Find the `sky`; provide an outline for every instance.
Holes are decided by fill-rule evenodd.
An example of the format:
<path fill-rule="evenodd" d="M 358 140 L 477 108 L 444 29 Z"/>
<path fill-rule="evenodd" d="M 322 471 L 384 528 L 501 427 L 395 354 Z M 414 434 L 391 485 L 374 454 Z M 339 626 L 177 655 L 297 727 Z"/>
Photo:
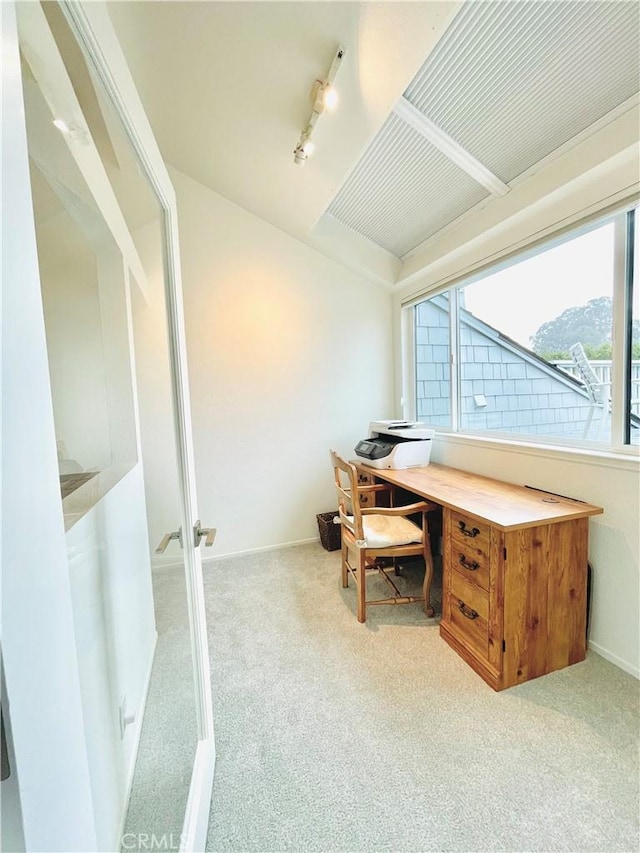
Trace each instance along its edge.
<path fill-rule="evenodd" d="M 526 347 L 531 347 L 531 338 L 542 324 L 559 316 L 565 309 L 586 304 L 591 299 L 603 296 L 613 297 L 613 269 L 614 225 L 610 222 L 583 235 L 491 275 L 465 287 L 465 306 L 475 315 Z M 636 287 L 636 296 L 640 288 Z"/>

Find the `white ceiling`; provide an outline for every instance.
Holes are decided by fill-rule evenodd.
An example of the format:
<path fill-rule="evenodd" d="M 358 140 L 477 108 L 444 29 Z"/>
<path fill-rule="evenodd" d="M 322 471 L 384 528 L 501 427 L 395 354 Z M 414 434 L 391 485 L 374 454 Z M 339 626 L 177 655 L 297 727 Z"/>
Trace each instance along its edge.
<path fill-rule="evenodd" d="M 348 174 L 405 89 L 459 6 L 459 2 L 231 2 L 110 2 L 110 15 L 166 162 L 298 239 L 306 240 Z M 293 164 L 293 151 L 311 111 L 310 91 L 316 79 L 325 76 L 339 43 L 347 49 L 335 83 L 341 100 L 334 113 L 320 117 L 314 132 L 316 152 L 304 168 Z"/>
<path fill-rule="evenodd" d="M 395 282 L 404 255 L 494 193 L 508 193 L 512 181 L 638 92 L 640 60 L 640 4 L 632 1 L 496 2 L 242 2 L 202 2 L 116 2 L 109 4 L 111 17 L 166 162 L 270 223 L 348 264 L 358 253 L 384 280 Z M 339 44 L 347 50 L 335 84 L 341 100 L 336 113 L 321 117 L 314 133 L 316 152 L 304 168 L 293 164 L 293 149 L 310 114 L 309 92 L 315 80 L 324 77 Z M 422 132 L 425 123 L 458 148 L 458 160 Z M 480 170 L 471 177 L 464 164 L 469 160 Z"/>

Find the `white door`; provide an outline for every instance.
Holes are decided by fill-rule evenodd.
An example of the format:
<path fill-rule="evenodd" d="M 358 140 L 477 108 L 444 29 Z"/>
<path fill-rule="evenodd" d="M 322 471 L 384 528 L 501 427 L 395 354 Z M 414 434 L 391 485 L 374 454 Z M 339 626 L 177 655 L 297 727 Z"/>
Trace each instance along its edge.
<path fill-rule="evenodd" d="M 18 21 L 30 146 L 25 145 L 20 66 L 10 4 L 3 5 L 3 86 L 3 114 L 3 172 L 5 176 L 3 202 L 4 269 L 3 453 L 10 463 L 3 465 L 3 589 L 5 609 L 3 639 L 10 727 L 26 849 L 108 849 L 117 828 L 123 849 L 142 849 L 153 832 L 168 849 L 204 849 L 215 758 L 200 552 L 201 529 L 197 511 L 183 324 L 175 195 L 102 4 L 68 4 L 22 4 Z M 147 323 L 156 303 L 166 312 L 166 371 L 171 400 L 162 410 L 174 427 L 163 435 L 175 444 L 165 452 L 175 494 L 175 518 L 167 519 L 168 533 L 181 532 L 182 550 L 171 540 L 173 571 L 179 563 L 193 670 L 194 743 L 180 752 L 189 756 L 190 784 L 184 794 L 180 827 L 127 824 L 124 811 L 137 744 L 144 751 L 144 695 L 133 659 L 140 648 L 152 659 L 153 613 L 144 604 L 150 558 L 140 550 L 140 522 L 144 525 L 142 430 L 146 413 L 139 408 L 134 379 L 145 380 L 145 337 L 135 340 L 134 331 Z M 158 211 L 156 230 L 130 191 L 132 184 L 104 166 L 116 161 L 122 174 L 130 145 Z M 163 640 L 162 611 L 155 602 L 159 636 L 156 669 Z M 40 274 L 31 212 L 30 185 L 34 195 Z M 61 503 L 61 480 L 74 489 Z M 171 585 L 170 566 L 160 578 L 165 587 Z M 133 779 L 133 799 L 145 781 Z M 89 76 L 105 88 L 93 92 Z M 172 634 L 172 650 L 185 637 Z M 153 245 L 160 262 L 154 271 Z M 146 477 L 147 501 L 153 496 Z M 180 707 L 169 694 L 169 707 Z"/>

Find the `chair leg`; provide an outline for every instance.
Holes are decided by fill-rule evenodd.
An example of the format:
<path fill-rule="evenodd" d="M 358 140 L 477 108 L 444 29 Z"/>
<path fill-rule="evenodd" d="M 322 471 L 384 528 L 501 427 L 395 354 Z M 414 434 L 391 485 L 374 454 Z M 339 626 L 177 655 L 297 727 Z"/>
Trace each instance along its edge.
<path fill-rule="evenodd" d="M 357 621 L 363 624 L 366 620 L 366 573 L 365 568 L 366 562 L 364 550 L 358 549 L 357 585 Z"/>
<path fill-rule="evenodd" d="M 341 550 L 342 558 L 341 570 L 342 574 L 342 587 L 347 589 L 348 585 L 348 577 L 349 573 L 347 568 L 348 556 L 348 547 L 343 533 Z"/>
<path fill-rule="evenodd" d="M 430 590 L 433 577 L 433 571 L 434 565 L 430 539 L 427 522 L 425 516 L 423 522 L 423 536 L 424 548 L 425 574 L 423 587 L 424 599 L 424 606 L 425 612 L 428 617 L 433 617 L 435 613 L 435 609 L 431 606 L 430 597 Z"/>

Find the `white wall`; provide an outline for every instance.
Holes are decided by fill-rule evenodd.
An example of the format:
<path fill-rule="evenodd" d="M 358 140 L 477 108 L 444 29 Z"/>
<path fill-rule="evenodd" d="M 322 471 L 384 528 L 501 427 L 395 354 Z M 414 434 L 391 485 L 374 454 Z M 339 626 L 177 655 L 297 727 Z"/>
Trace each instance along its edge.
<path fill-rule="evenodd" d="M 117 849 L 132 774 L 136 747 L 142 724 L 143 710 L 155 645 L 155 620 L 148 549 L 142 473 L 142 465 L 135 465 L 67 534 L 67 542 L 74 622 L 85 731 L 95 814 L 98 849 L 108 851 Z M 125 696 L 127 712 L 137 718 L 120 737 L 119 706 Z"/>
<path fill-rule="evenodd" d="M 131 286 L 131 302 L 141 444 L 143 449 L 145 492 L 148 514 L 148 533 L 150 550 L 152 554 L 165 533 L 176 530 L 180 524 L 180 486 L 176 453 L 172 406 L 167 325 L 164 294 L 163 253 L 159 221 L 154 221 L 135 231 L 134 238 L 147 275 L 147 300 L 136 286 Z M 171 542 L 162 558 L 154 555 L 154 564 L 175 563 L 178 559 L 179 543 Z"/>
<path fill-rule="evenodd" d="M 316 513 L 331 510 L 336 505 L 328 453 L 331 446 L 351 456 L 356 442 L 366 434 L 369 420 L 391 416 L 392 384 L 391 298 L 389 292 L 312 250 L 175 170 L 172 174 L 178 200 L 185 311 L 199 504 L 203 524 L 218 527 L 215 556 L 317 537 Z M 152 448 L 143 447 L 147 470 Z"/>
<path fill-rule="evenodd" d="M 64 442 L 65 457 L 74 460 L 85 470 L 104 470 L 113 464 L 131 464 L 137 460 L 136 431 L 128 340 L 127 310 L 122 256 L 113 241 L 105 240 L 102 244 L 70 258 L 65 262 L 49 263 L 46 253 L 41 250 L 39 257 L 55 423 L 57 440 Z"/>
<path fill-rule="evenodd" d="M 55 422 L 57 440 L 64 442 L 67 457 L 76 461 L 84 470 L 104 469 L 112 463 L 104 362 L 103 339 L 95 255 L 87 253 L 63 265 L 51 267 L 41 255 L 39 259 Z"/>
<path fill-rule="evenodd" d="M 123 257 L 116 245 L 106 240 L 97 251 L 97 272 L 103 345 L 103 364 L 111 455 L 113 464 L 131 464 L 138 460 L 138 437 L 136 428 L 134 395 L 132 379 L 133 362 L 130 349 L 130 307 L 127 300 L 128 272 L 125 268 Z"/>

